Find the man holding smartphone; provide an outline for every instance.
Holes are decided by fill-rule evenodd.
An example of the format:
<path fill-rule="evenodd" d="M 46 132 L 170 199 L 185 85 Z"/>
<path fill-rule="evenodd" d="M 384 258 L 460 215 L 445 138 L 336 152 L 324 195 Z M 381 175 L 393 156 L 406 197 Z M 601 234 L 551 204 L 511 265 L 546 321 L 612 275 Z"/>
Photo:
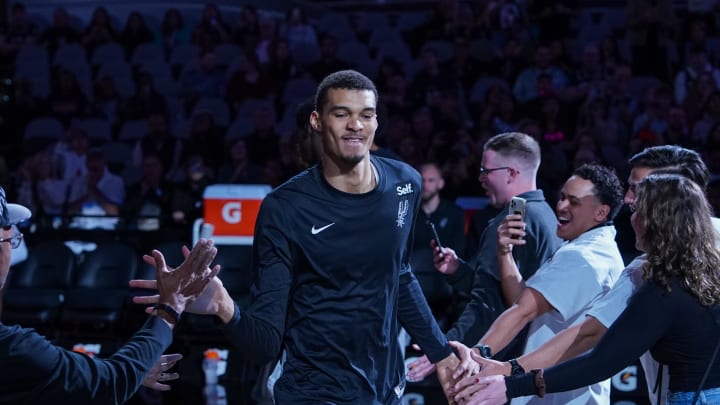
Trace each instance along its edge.
<path fill-rule="evenodd" d="M 612 222 L 622 206 L 623 192 L 621 183 L 612 169 L 597 165 L 583 165 L 574 171 L 563 187 L 556 207 L 557 219 L 557 236 L 566 241 L 538 270 L 527 282 L 523 282 L 511 254 L 514 246 L 522 246 L 524 233 L 520 216 L 513 213 L 499 230 L 498 260 L 504 284 L 514 284 L 513 292 L 520 295 L 516 302 L 497 319 L 473 350 L 482 355 L 499 351 L 529 323 L 530 327 L 524 352 L 532 351 L 568 327 L 581 322 L 585 311 L 597 300 L 610 290 L 617 280 L 624 266 L 623 260 L 615 240 L 616 230 Z M 567 392 L 547 395 L 543 400 L 549 404 L 609 404 L 610 387 L 608 381 Z M 525 370 L 515 359 L 511 359 L 512 374 L 524 374 Z M 516 403 L 525 403 L 524 398 L 519 398 Z M 462 353 L 470 350 L 459 346 Z"/>
<path fill-rule="evenodd" d="M 476 255 L 467 262 L 460 259 L 454 249 L 436 247 L 434 251 L 435 268 L 446 276 L 447 280 L 455 289 L 469 294 L 471 298 L 456 323 L 447 333 L 448 339 L 462 342 L 469 346 L 475 344 L 494 321 L 517 297 L 504 297 L 500 281 L 500 273 L 497 260 L 497 228 L 506 217 L 510 199 L 516 195 L 526 200 L 526 244 L 520 249 L 516 249 L 511 253 L 524 279 L 528 279 L 561 243 L 555 234 L 557 220 L 542 191 L 537 189 L 536 178 L 541 158 L 539 145 L 531 136 L 515 132 L 496 135 L 485 142 L 479 180 L 486 192 L 491 205 L 502 210 L 488 224 L 481 236 Z M 408 378 L 415 381 L 421 380 L 434 371 L 434 366 L 424 356 L 409 365 Z M 521 353 L 524 338 L 521 333 L 516 340 L 499 358 L 511 358 Z"/>

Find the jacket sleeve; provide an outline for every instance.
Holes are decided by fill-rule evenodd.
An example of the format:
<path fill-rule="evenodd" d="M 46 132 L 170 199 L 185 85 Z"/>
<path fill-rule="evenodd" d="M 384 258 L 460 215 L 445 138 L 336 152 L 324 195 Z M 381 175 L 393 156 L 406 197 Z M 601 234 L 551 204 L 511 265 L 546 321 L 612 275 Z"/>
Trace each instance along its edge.
<path fill-rule="evenodd" d="M 13 328 L 0 333 L 0 341 L 3 347 L 0 356 L 3 366 L 13 372 L 5 373 L 0 382 L 0 403 L 54 403 L 60 399 L 65 403 L 100 404 L 121 404 L 126 402 L 138 389 L 149 371 L 172 341 L 172 331 L 162 319 L 151 315 L 144 325 L 128 342 L 112 355 L 105 359 L 95 358 L 55 346 L 32 330 L 19 328 Z"/>

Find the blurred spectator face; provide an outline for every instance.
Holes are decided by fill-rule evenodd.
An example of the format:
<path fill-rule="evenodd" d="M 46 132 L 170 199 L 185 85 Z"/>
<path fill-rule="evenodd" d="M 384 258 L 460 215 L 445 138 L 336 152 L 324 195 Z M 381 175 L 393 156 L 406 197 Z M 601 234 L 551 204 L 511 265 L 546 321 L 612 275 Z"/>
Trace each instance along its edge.
<path fill-rule="evenodd" d="M 202 70 L 207 72 L 214 70 L 217 66 L 217 55 L 213 52 L 207 52 L 200 58 L 200 66 Z"/>
<path fill-rule="evenodd" d="M 428 201 L 438 195 L 440 191 L 444 186 L 444 180 L 440 171 L 436 165 L 432 164 L 426 164 L 421 167 L 422 185 L 422 201 Z"/>
<path fill-rule="evenodd" d="M 144 21 L 142 17 L 139 13 L 133 12 L 128 17 L 128 28 L 132 31 L 139 31 L 144 25 Z"/>
<path fill-rule="evenodd" d="M 719 88 L 712 75 L 708 73 L 702 73 L 697 77 L 696 82 L 697 89 L 700 93 L 707 94 L 711 93 Z"/>
<path fill-rule="evenodd" d="M 216 5 L 212 3 L 207 3 L 203 11 L 203 19 L 204 21 L 209 23 L 219 18 L 219 11 Z"/>
<path fill-rule="evenodd" d="M 559 114 L 560 108 L 559 101 L 554 97 L 548 97 L 543 101 L 542 108 L 543 112 L 546 117 L 555 117 Z"/>
<path fill-rule="evenodd" d="M 537 93 L 539 97 L 547 96 L 555 94 L 555 91 L 553 87 L 552 77 L 548 75 L 540 75 L 537 79 Z"/>
<path fill-rule="evenodd" d="M 291 55 L 289 44 L 285 40 L 280 40 L 276 42 L 275 51 L 275 58 L 278 60 L 285 60 L 290 59 Z"/>
<path fill-rule="evenodd" d="M 331 36 L 325 36 L 321 42 L 321 55 L 324 57 L 335 57 L 337 50 L 337 42 L 335 38 Z"/>
<path fill-rule="evenodd" d="M 25 23 L 27 17 L 25 8 L 23 5 L 16 3 L 12 8 L 12 22 L 15 24 Z"/>
<path fill-rule="evenodd" d="M 95 184 L 104 176 L 106 166 L 105 164 L 105 160 L 102 154 L 98 153 L 93 153 L 89 155 L 86 161 L 88 183 Z"/>
<path fill-rule="evenodd" d="M 89 142 L 87 134 L 82 131 L 78 130 L 71 130 L 68 136 L 68 145 L 69 149 L 79 155 L 84 155 L 87 151 L 89 147 Z"/>
<path fill-rule="evenodd" d="M 142 163 L 142 167 L 143 179 L 145 183 L 153 185 L 159 185 L 162 181 L 163 175 L 163 171 L 162 164 L 158 156 L 151 155 L 147 155 L 143 157 Z"/>
<path fill-rule="evenodd" d="M 163 114 L 149 114 L 147 121 L 148 127 L 150 134 L 157 135 L 163 135 L 167 134 L 167 121 Z"/>
<path fill-rule="evenodd" d="M 53 25 L 57 27 L 65 27 L 70 25 L 70 18 L 66 10 L 62 8 L 57 8 L 53 13 Z"/>
<path fill-rule="evenodd" d="M 255 125 L 258 130 L 265 131 L 272 129 L 274 125 L 274 120 L 273 113 L 269 107 L 261 107 L 256 110 L 255 115 Z"/>
<path fill-rule="evenodd" d="M 109 17 L 106 10 L 104 8 L 100 7 L 95 9 L 92 19 L 92 24 L 90 25 L 99 26 L 104 26 L 109 25 Z"/>
<path fill-rule="evenodd" d="M 691 53 L 688 64 L 690 68 L 692 68 L 696 72 L 703 72 L 708 62 L 706 53 L 701 51 L 696 51 Z"/>
<path fill-rule="evenodd" d="M 112 76 L 106 75 L 101 78 L 99 82 L 99 88 L 101 95 L 106 97 L 115 95 L 117 93 L 114 79 Z"/>
<path fill-rule="evenodd" d="M 244 139 L 238 139 L 232 143 L 230 151 L 231 159 L 236 162 L 243 162 L 247 160 L 248 154 L 246 143 Z"/>
<path fill-rule="evenodd" d="M 299 24 L 304 23 L 304 16 L 302 10 L 298 7 L 293 7 L 290 11 L 288 20 L 290 21 L 288 22 L 295 24 Z"/>
<path fill-rule="evenodd" d="M 685 111 L 681 108 L 677 106 L 673 106 L 670 110 L 668 116 L 668 125 L 671 129 L 678 130 L 684 130 L 686 126 L 686 115 Z"/>
<path fill-rule="evenodd" d="M 195 114 L 192 121 L 192 132 L 205 132 L 209 130 L 214 126 L 213 117 L 208 111 L 202 111 Z"/>
<path fill-rule="evenodd" d="M 163 25 L 168 27 L 177 28 L 182 27 L 183 23 L 182 15 L 180 14 L 179 10 L 173 8 L 168 10 L 165 14 L 163 22 Z"/>
<path fill-rule="evenodd" d="M 623 93 L 628 89 L 632 76 L 632 72 L 629 66 L 619 66 L 615 69 L 612 81 L 616 91 Z"/>
<path fill-rule="evenodd" d="M 577 168 L 584 164 L 593 163 L 598 163 L 600 160 L 595 151 L 591 149 L 587 148 L 581 148 L 576 151 L 574 156 L 573 161 L 574 168 Z"/>
<path fill-rule="evenodd" d="M 699 43 L 704 41 L 706 37 L 707 30 L 704 22 L 697 20 L 690 24 L 689 31 L 689 35 L 691 42 Z"/>
<path fill-rule="evenodd" d="M 535 62 L 537 66 L 542 69 L 549 67 L 552 60 L 552 56 L 551 52 L 549 48 L 545 46 L 541 46 L 536 50 L 535 57 Z"/>
<path fill-rule="evenodd" d="M 599 66 L 600 62 L 600 54 L 599 50 L 597 46 L 593 44 L 589 44 L 584 47 L 582 57 L 582 63 L 584 67 L 591 68 Z"/>
<path fill-rule="evenodd" d="M 399 72 L 392 75 L 389 80 L 388 85 L 390 92 L 395 93 L 401 94 L 405 92 L 407 88 L 407 80 L 404 74 Z"/>
<path fill-rule="evenodd" d="M 271 18 L 262 18 L 260 22 L 260 36 L 263 38 L 273 38 L 275 35 L 276 26 L 275 24 L 275 20 Z"/>
<path fill-rule="evenodd" d="M 425 49 L 422 53 L 421 60 L 422 58 L 422 63 L 424 68 L 429 70 L 437 67 L 438 62 L 436 53 L 434 49 Z"/>
<path fill-rule="evenodd" d="M 59 82 L 59 86 L 60 90 L 64 93 L 68 93 L 75 89 L 75 77 L 73 73 L 65 69 L 60 75 Z"/>
<path fill-rule="evenodd" d="M 422 137 L 422 136 L 431 135 L 433 131 L 433 120 L 431 115 L 429 111 L 425 109 L 422 109 L 413 114 L 412 121 L 412 127 L 414 135 Z"/>

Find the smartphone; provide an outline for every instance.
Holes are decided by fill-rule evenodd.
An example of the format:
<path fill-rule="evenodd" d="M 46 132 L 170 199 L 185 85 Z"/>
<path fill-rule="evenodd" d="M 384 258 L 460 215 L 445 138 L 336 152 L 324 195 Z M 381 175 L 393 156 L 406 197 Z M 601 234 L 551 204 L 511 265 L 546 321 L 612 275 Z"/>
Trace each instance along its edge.
<path fill-rule="evenodd" d="M 509 203 L 509 211 L 508 209 L 510 215 L 517 214 L 521 215 L 523 220 L 524 220 L 526 212 L 526 199 L 519 197 L 512 197 Z"/>
<path fill-rule="evenodd" d="M 435 226 L 433 222 L 429 222 L 429 224 L 433 233 L 433 236 L 436 243 L 441 250 L 442 250 L 443 247 L 441 243 L 440 239 Z"/>

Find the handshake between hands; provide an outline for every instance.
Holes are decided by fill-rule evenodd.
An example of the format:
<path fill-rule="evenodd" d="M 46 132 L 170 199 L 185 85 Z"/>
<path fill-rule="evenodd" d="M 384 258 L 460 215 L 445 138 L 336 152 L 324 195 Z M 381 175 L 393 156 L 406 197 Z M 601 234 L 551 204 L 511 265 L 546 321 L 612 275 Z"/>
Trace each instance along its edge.
<path fill-rule="evenodd" d="M 453 354 L 433 365 L 425 355 L 409 364 L 408 381 L 419 381 L 437 370 L 437 376 L 449 405 L 502 405 L 507 402 L 505 381 L 503 375 L 504 363 L 481 357 L 477 350 L 472 349 L 457 341 L 451 341 L 450 344 L 458 355 Z"/>
<path fill-rule="evenodd" d="M 233 316 L 234 302 L 218 277 L 216 277 L 220 270 L 220 265 L 210 266 L 217 253 L 212 240 L 201 239 L 191 250 L 183 245 L 182 253 L 185 259 L 176 269 L 168 266 L 162 253 L 154 249 L 151 255 L 144 255 L 143 260 L 156 268 L 156 280 L 130 280 L 130 287 L 157 290 L 157 294 L 153 295 L 133 297 L 133 303 L 150 305 L 145 311 L 150 314 L 154 312 L 168 323 L 172 329 L 176 326 L 173 314 L 164 313 L 159 305 L 168 306 L 179 315 L 185 312 L 200 314 L 216 315 L 226 322 Z M 162 391 L 170 390 L 170 386 L 162 383 L 180 378 L 177 373 L 165 373 L 170 369 L 183 357 L 179 354 L 162 355 L 141 384 L 146 387 Z"/>

